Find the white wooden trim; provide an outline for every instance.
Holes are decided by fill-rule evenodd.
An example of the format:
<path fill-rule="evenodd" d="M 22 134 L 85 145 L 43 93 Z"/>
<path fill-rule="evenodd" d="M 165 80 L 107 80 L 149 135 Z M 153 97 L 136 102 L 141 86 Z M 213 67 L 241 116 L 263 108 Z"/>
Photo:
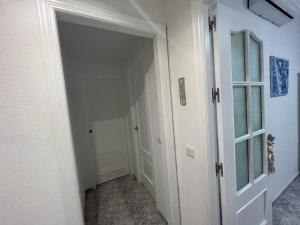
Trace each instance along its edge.
<path fill-rule="evenodd" d="M 134 126 L 138 126 L 138 121 L 136 111 L 136 107 L 134 101 L 134 91 L 133 87 L 132 78 L 130 74 L 130 71 L 126 71 L 126 80 L 128 92 L 128 96 L 130 108 L 130 112 L 129 112 L 131 119 L 131 129 L 135 128 L 134 127 Z M 133 131 L 132 134 L 133 141 L 132 146 L 134 150 L 134 157 L 135 159 L 137 172 L 136 177 L 138 182 L 141 182 L 141 178 L 142 174 L 141 169 L 140 155 L 139 148 L 138 139 L 138 135 L 136 131 Z"/>
<path fill-rule="evenodd" d="M 169 187 L 170 211 L 170 225 L 180 225 L 181 223 L 179 200 L 178 182 L 177 175 L 177 170 L 175 150 L 175 139 L 174 135 L 173 114 L 172 108 L 171 89 L 169 72 L 168 61 L 167 41 L 166 36 L 166 27 L 164 27 L 163 35 L 157 34 L 153 40 L 154 50 L 155 72 L 157 89 L 158 93 L 159 111 L 160 118 L 162 118 L 160 126 L 161 131 L 162 144 L 164 151 L 165 156 L 167 160 L 167 170 Z"/>
<path fill-rule="evenodd" d="M 159 110 L 161 118 L 163 118 L 161 126 L 163 143 L 167 161 L 169 188 L 169 196 L 171 208 L 171 214 L 169 224 L 174 225 L 180 225 L 180 217 L 177 174 L 174 139 L 173 118 L 171 102 L 171 93 L 167 51 L 166 28 L 162 25 L 126 15 L 113 12 L 78 1 L 74 1 L 67 3 L 62 0 L 37 0 L 42 37 L 44 58 L 44 63 L 47 80 L 53 132 L 53 148 L 57 150 L 60 184 L 63 202 L 65 224 L 79 225 L 83 225 L 83 211 L 79 199 L 79 190 L 76 172 L 72 138 L 71 133 L 64 77 L 57 27 L 57 12 L 60 18 L 76 20 L 76 22 L 83 21 L 86 25 L 97 26 L 111 30 L 153 38 L 154 42 L 154 52 L 157 84 L 160 105 Z M 70 204 L 70 199 L 76 200 L 75 204 Z M 72 189 L 67 188 L 71 185 Z"/>
<path fill-rule="evenodd" d="M 215 165 L 216 161 L 216 155 L 214 151 L 216 147 L 214 141 L 215 133 L 215 127 L 213 115 L 211 113 L 211 102 L 210 79 L 213 74 L 212 68 L 210 66 L 212 63 L 210 56 L 212 50 L 210 44 L 210 34 L 208 24 L 208 19 L 209 13 L 208 6 L 203 6 L 203 2 L 200 0 L 192 0 L 191 8 L 193 25 L 194 41 L 195 70 L 196 72 L 195 81 L 198 87 L 196 89 L 199 100 L 200 98 L 204 101 L 198 104 L 198 111 L 200 112 L 198 120 L 199 122 L 198 126 L 201 130 L 205 130 L 208 132 L 202 132 L 202 137 L 200 141 L 200 149 L 210 149 L 206 151 L 201 151 L 200 163 L 201 163 L 203 169 L 200 173 L 207 176 L 203 178 L 202 194 L 203 202 L 207 203 L 203 205 L 201 211 L 202 215 L 210 215 L 204 218 L 200 223 L 207 224 L 220 224 L 220 209 L 216 202 L 216 198 L 219 194 L 216 182 Z"/>
<path fill-rule="evenodd" d="M 253 137 L 260 135 L 263 135 L 262 141 L 263 147 L 262 151 L 263 155 L 263 174 L 266 174 L 266 165 L 267 163 L 265 159 L 266 151 L 264 143 L 266 135 L 265 126 L 264 103 L 265 98 L 264 93 L 264 84 L 263 79 L 264 75 L 262 58 L 263 52 L 262 53 L 263 47 L 263 42 L 250 30 L 245 29 L 240 31 L 231 31 L 231 34 L 243 33 L 244 42 L 245 68 L 245 81 L 232 81 L 232 88 L 242 86 L 246 88 L 247 120 L 247 134 L 240 137 L 234 138 L 234 144 L 239 143 L 242 141 L 248 141 L 248 150 L 249 180 L 249 184 L 253 184 L 256 182 L 257 178 L 254 177 L 253 158 Z M 249 57 L 250 57 L 249 53 L 250 49 L 250 38 L 252 38 L 259 43 L 260 47 L 259 51 L 260 63 L 260 70 L 261 82 L 255 82 L 251 81 L 250 72 L 250 61 Z M 252 124 L 252 87 L 257 87 L 258 85 L 261 89 L 261 94 L 260 98 L 261 102 L 261 122 L 262 128 L 257 131 L 253 131 Z M 249 188 L 241 188 L 242 189 L 237 191 L 238 195 L 239 195 Z M 249 185 L 244 186 L 249 187 Z"/>

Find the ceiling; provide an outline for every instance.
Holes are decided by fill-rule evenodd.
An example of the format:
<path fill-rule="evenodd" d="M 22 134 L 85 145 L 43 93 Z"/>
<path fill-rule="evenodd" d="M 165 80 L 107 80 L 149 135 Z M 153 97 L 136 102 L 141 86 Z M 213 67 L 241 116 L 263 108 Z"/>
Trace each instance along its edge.
<path fill-rule="evenodd" d="M 146 43 L 151 42 L 151 39 L 118 32 L 111 31 L 93 27 L 86 26 L 78 24 L 62 21 L 58 21 L 58 26 L 61 45 L 62 52 L 63 54 L 74 58 L 95 59 L 99 60 L 100 59 L 110 60 L 120 62 L 124 62 L 137 51 Z"/>

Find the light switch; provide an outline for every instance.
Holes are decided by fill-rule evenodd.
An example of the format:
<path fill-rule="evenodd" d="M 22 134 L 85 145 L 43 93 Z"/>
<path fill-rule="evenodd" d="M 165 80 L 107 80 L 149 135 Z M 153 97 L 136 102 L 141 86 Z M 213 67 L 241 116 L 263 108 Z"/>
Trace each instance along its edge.
<path fill-rule="evenodd" d="M 185 147 L 185 151 L 187 156 L 194 159 L 195 157 L 195 149 L 191 146 L 186 145 Z"/>

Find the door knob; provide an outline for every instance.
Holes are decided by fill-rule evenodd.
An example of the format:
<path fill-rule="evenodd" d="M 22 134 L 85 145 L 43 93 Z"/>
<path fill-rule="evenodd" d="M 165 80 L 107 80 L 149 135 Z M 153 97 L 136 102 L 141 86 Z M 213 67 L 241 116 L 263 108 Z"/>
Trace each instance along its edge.
<path fill-rule="evenodd" d="M 93 130 L 91 129 L 90 128 L 89 133 L 93 133 Z"/>
<path fill-rule="evenodd" d="M 139 129 L 138 126 L 136 126 L 133 128 L 137 131 Z"/>

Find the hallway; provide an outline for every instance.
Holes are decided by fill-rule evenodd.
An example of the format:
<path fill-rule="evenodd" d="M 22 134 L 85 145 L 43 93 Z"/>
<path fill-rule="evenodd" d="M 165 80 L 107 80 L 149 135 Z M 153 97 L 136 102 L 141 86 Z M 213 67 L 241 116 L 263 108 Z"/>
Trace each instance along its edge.
<path fill-rule="evenodd" d="M 287 188 L 275 201 L 273 204 L 273 225 L 300 225 L 300 177 L 298 176 Z"/>
<path fill-rule="evenodd" d="M 85 217 L 86 225 L 165 225 L 167 224 L 162 218 L 156 210 L 155 201 L 148 191 L 144 187 L 142 184 L 138 183 L 130 176 L 125 176 L 97 186 L 96 190 L 91 190 L 86 193 L 86 202 Z"/>

